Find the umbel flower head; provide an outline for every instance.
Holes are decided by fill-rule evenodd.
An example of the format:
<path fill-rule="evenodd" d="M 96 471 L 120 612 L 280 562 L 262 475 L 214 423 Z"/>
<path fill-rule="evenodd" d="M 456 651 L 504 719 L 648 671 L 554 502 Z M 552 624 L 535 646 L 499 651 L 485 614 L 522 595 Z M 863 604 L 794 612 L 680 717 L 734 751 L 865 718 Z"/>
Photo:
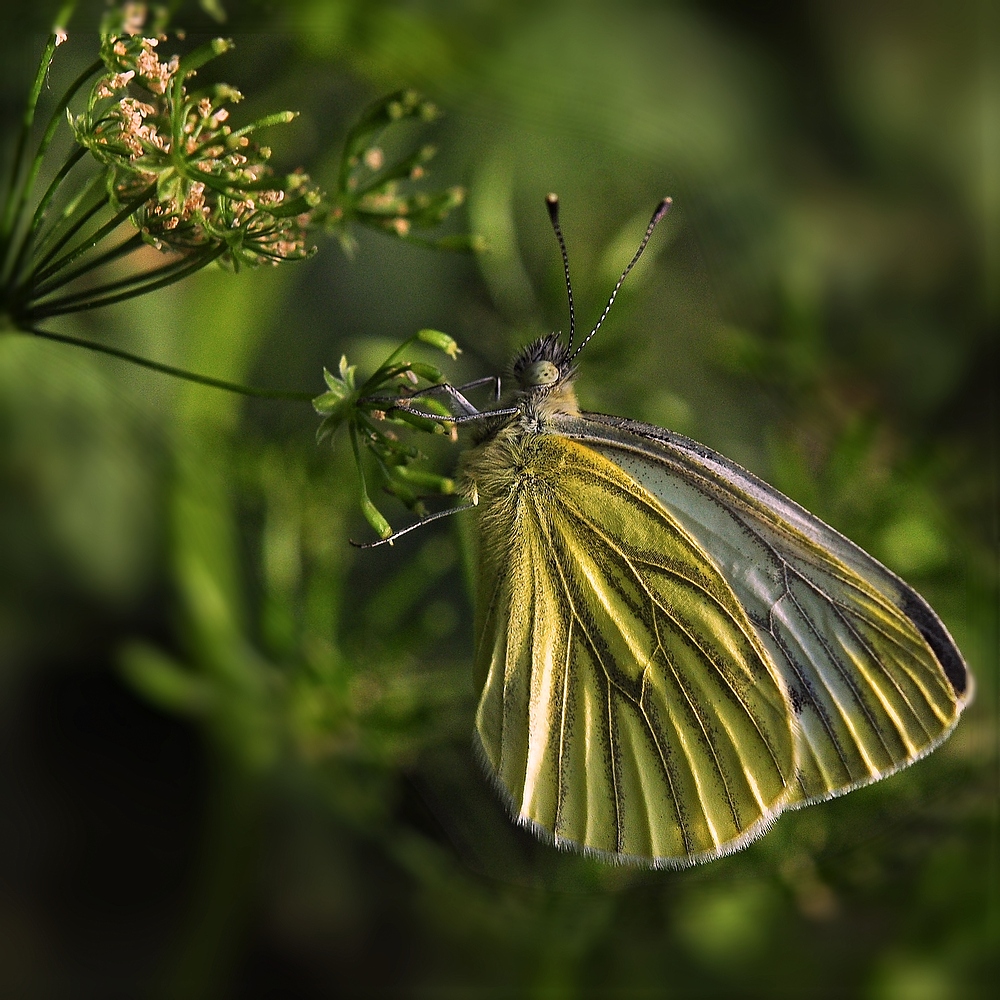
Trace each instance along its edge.
<path fill-rule="evenodd" d="M 351 251 L 354 245 L 349 229 L 350 223 L 357 223 L 408 241 L 451 250 L 481 249 L 481 241 L 466 235 L 448 236 L 429 239 L 423 234 L 439 226 L 465 200 L 464 188 L 453 186 L 437 192 L 414 189 L 413 185 L 425 179 L 428 164 L 436 154 L 435 146 L 424 145 L 396 159 L 388 157 L 379 142 L 386 131 L 407 121 L 426 124 L 439 117 L 438 109 L 413 89 L 396 91 L 373 104 L 352 129 L 346 140 L 333 205 L 319 216 L 329 229 L 339 234 L 346 250 Z"/>
<path fill-rule="evenodd" d="M 102 34 L 101 56 L 106 70 L 92 85 L 83 113 L 69 116 L 77 140 L 108 168 L 109 195 L 118 208 L 137 203 L 133 217 L 146 241 L 159 249 L 216 251 L 222 260 L 236 267 L 304 258 L 313 252 L 305 233 L 321 197 L 306 173 L 276 174 L 269 165 L 270 149 L 253 141 L 253 134 L 263 128 L 293 120 L 291 111 L 272 114 L 237 130 L 229 124 L 229 106 L 243 99 L 239 91 L 223 83 L 196 89 L 190 87 L 200 67 L 232 47 L 232 42 L 218 38 L 184 56 L 161 58 L 160 47 L 167 35 L 143 33 L 144 12 L 140 4 L 127 5 Z"/>

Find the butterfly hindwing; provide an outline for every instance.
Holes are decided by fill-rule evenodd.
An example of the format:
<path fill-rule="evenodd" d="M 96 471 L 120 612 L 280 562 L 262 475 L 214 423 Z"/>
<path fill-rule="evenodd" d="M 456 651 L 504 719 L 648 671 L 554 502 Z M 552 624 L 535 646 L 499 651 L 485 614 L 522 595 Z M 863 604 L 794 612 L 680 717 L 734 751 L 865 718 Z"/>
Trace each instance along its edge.
<path fill-rule="evenodd" d="M 971 680 L 951 637 L 923 599 L 866 553 L 812 515 L 731 462 L 680 435 L 625 419 L 590 414 L 565 421 L 559 430 L 597 450 L 660 499 L 709 556 L 729 582 L 777 668 L 797 722 L 796 787 L 788 803 L 793 806 L 823 799 L 885 776 L 930 751 L 948 735 L 971 696 Z"/>
<path fill-rule="evenodd" d="M 663 864 L 685 864 L 727 853 L 761 832 L 793 793 L 795 721 L 768 652 L 724 576 L 685 529 L 647 489 L 600 453 L 558 434 L 508 435 L 501 433 L 467 455 L 463 472 L 478 493 L 479 605 L 477 668 L 483 685 L 476 724 L 484 755 L 517 817 L 560 841 L 616 856 Z"/>

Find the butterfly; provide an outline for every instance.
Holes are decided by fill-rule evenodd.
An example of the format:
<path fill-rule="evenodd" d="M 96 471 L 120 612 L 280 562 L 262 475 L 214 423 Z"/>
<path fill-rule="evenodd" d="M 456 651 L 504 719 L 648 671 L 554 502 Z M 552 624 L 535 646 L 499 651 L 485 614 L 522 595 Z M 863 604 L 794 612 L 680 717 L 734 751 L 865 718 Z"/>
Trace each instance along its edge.
<path fill-rule="evenodd" d="M 825 800 L 885 777 L 926 755 L 948 736 L 972 696 L 973 682 L 961 654 L 939 617 L 912 588 L 837 531 L 735 463 L 682 435 L 637 420 L 580 411 L 574 391 L 576 357 L 601 326 L 624 280 L 671 204 L 661 202 L 595 328 L 574 351 L 574 313 L 568 261 L 554 194 L 546 202 L 563 257 L 570 314 L 569 337 L 550 334 L 525 347 L 512 363 L 513 386 L 496 410 L 479 412 L 456 390 L 464 421 L 478 423 L 478 433 L 460 461 L 460 484 L 472 511 L 478 572 L 475 667 L 480 694 L 475 726 L 482 759 L 515 820 L 558 846 L 654 867 L 685 867 L 739 850 L 766 831 L 782 812 Z"/>

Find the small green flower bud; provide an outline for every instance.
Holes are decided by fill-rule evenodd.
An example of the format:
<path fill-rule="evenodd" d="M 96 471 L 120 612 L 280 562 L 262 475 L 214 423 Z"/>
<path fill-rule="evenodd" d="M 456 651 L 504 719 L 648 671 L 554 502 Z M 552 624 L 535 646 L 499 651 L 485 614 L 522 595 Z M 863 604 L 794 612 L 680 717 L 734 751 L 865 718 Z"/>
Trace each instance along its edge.
<path fill-rule="evenodd" d="M 443 373 L 438 369 L 432 365 L 420 362 L 412 362 L 409 369 L 415 375 L 428 381 L 436 383 L 442 381 L 444 377 Z"/>
<path fill-rule="evenodd" d="M 446 495 L 452 495 L 455 491 L 455 485 L 452 479 L 419 469 L 415 469 L 409 466 L 402 466 L 397 469 L 397 474 L 419 489 Z"/>
<path fill-rule="evenodd" d="M 441 434 L 445 433 L 445 428 L 441 423 L 406 408 L 398 408 L 393 411 L 393 417 L 423 432 Z"/>
<path fill-rule="evenodd" d="M 362 495 L 361 500 L 361 506 L 365 517 L 369 524 L 381 539 L 388 538 L 392 533 L 392 528 L 385 518 L 366 495 Z"/>
<path fill-rule="evenodd" d="M 420 341 L 438 349 L 455 359 L 460 351 L 456 341 L 451 336 L 439 331 L 431 329 L 422 329 L 417 333 L 417 337 Z"/>

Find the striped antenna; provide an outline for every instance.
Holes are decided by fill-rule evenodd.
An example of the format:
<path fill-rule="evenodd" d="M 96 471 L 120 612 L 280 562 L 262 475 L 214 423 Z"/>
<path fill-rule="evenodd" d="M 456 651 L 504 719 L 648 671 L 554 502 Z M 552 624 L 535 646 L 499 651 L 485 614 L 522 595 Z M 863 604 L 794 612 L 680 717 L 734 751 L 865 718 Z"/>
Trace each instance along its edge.
<path fill-rule="evenodd" d="M 570 324 L 568 337 L 567 350 L 572 349 L 575 329 L 575 319 L 573 295 L 572 291 L 567 250 L 564 239 L 558 219 L 559 206 L 558 195 L 551 193 L 546 196 L 546 205 L 554 232 L 557 238 L 561 252 L 564 266 L 565 281 L 568 299 Z"/>
<path fill-rule="evenodd" d="M 602 315 L 593 329 L 579 346 L 571 357 L 575 358 L 597 332 L 605 320 L 626 277 L 642 255 L 656 226 L 669 210 L 672 204 L 672 199 L 667 197 L 660 202 L 655 211 L 637 250 L 616 284 Z"/>

